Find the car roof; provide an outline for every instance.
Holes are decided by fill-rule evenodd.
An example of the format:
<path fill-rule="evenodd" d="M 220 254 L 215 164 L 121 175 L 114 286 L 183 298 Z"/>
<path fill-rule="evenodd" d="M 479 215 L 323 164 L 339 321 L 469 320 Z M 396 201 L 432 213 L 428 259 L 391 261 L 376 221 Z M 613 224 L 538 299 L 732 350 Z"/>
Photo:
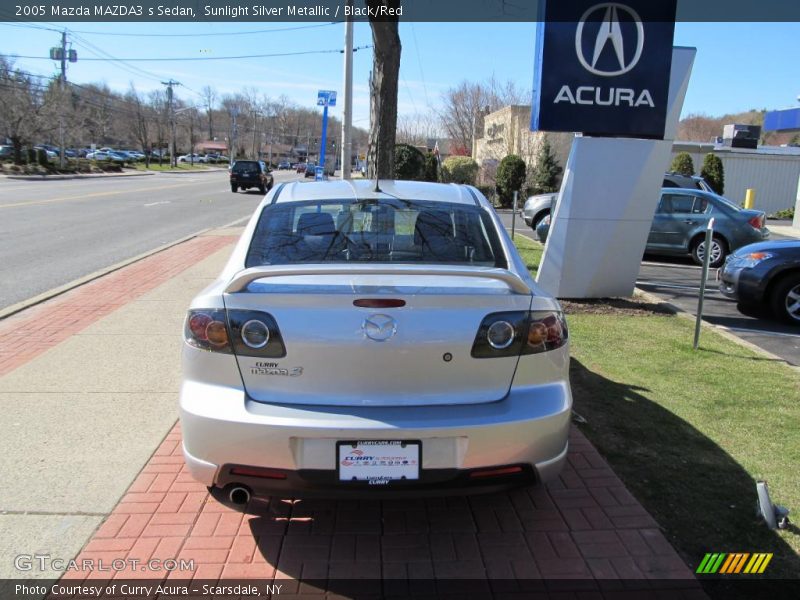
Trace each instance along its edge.
<path fill-rule="evenodd" d="M 346 199 L 355 197 L 359 199 L 378 198 L 389 196 L 412 200 L 436 201 L 474 205 L 478 204 L 477 195 L 474 197 L 467 186 L 453 184 L 392 180 L 380 180 L 380 192 L 375 192 L 375 181 L 367 179 L 351 180 L 350 181 L 336 180 L 317 182 L 292 182 L 282 185 L 273 192 L 274 196 L 266 198 L 264 203 L 269 203 L 277 196 L 276 204 L 318 200 Z"/>

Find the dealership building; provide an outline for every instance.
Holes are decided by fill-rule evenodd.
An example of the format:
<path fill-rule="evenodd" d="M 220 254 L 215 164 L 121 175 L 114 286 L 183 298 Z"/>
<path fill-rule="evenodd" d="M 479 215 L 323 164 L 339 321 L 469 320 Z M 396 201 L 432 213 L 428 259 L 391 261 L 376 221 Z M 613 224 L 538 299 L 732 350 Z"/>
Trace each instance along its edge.
<path fill-rule="evenodd" d="M 754 149 L 735 147 L 725 143 L 720 137 L 719 143 L 706 143 L 674 141 L 672 151 L 673 158 L 678 152 L 687 152 L 691 155 L 695 168 L 699 174 L 705 155 L 712 152 L 720 158 L 724 168 L 725 184 L 724 195 L 737 203 L 743 203 L 747 189 L 755 189 L 755 207 L 769 214 L 795 206 L 798 200 L 800 176 L 800 147 L 760 146 Z M 543 140 L 547 138 L 560 165 L 565 166 L 574 134 L 531 131 L 529 127 L 531 106 L 515 105 L 505 107 L 481 117 L 476 121 L 476 131 L 472 155 L 481 167 L 484 174 L 490 176 L 499 161 L 508 154 L 516 154 L 522 157 L 529 166 L 534 164 Z"/>

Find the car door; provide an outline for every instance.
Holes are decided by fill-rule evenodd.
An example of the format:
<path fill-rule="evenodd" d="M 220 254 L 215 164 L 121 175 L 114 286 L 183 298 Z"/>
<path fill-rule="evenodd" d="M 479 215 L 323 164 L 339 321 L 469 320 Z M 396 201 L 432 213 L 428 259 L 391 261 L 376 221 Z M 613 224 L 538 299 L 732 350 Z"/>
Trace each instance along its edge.
<path fill-rule="evenodd" d="M 702 215 L 693 215 L 694 195 L 689 191 L 680 191 L 663 193 L 660 207 L 663 203 L 663 212 L 659 213 L 650 230 L 655 229 L 656 242 L 652 244 L 654 248 L 678 252 L 682 252 L 687 249 L 690 232 L 696 230 L 698 224 L 702 219 Z"/>
<path fill-rule="evenodd" d="M 663 193 L 655 212 L 647 242 L 647 250 L 653 250 L 662 249 L 667 243 L 669 230 L 672 226 L 670 221 L 671 207 L 671 193 Z"/>

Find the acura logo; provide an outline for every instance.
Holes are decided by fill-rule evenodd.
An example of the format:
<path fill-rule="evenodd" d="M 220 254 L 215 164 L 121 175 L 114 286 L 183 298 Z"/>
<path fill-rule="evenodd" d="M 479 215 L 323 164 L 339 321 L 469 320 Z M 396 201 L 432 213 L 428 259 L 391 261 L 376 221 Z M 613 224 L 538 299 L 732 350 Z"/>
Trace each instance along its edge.
<path fill-rule="evenodd" d="M 582 66 L 592 74 L 609 77 L 625 74 L 635 67 L 641 57 L 644 43 L 644 29 L 640 16 L 631 8 L 623 4 L 610 2 L 596 5 L 588 9 L 581 18 L 577 27 L 575 41 L 576 54 Z M 599 60 L 609 45 L 612 47 L 614 59 L 620 68 L 607 67 L 608 62 L 604 60 L 602 68 L 597 66 Z M 625 39 L 620 21 L 620 14 L 626 15 L 625 24 L 629 26 L 625 28 L 629 39 Z M 584 51 L 584 41 L 593 49 L 590 61 Z M 595 18 L 601 10 L 605 11 L 601 23 Z M 596 37 L 592 41 L 591 34 L 597 26 Z M 636 39 L 631 39 L 635 27 Z M 587 23 L 596 26 L 586 28 Z M 631 52 L 633 45 L 635 41 L 635 51 Z"/>
<path fill-rule="evenodd" d="M 382 342 L 391 338 L 396 332 L 396 321 L 390 316 L 382 314 L 368 316 L 362 323 L 362 329 L 367 337 L 373 340 Z"/>

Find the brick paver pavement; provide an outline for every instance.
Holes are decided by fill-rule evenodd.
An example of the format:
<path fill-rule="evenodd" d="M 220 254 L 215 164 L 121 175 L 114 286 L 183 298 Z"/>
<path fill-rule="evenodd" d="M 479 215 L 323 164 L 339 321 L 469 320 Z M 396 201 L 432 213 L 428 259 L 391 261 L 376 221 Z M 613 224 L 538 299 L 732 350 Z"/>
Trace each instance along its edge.
<path fill-rule="evenodd" d="M 237 236 L 201 236 L 150 256 L 142 260 L 65 293 L 51 300 L 0 321 L 0 377 L 26 363 L 124 305 L 147 293 L 216 251 L 236 241 Z"/>
<path fill-rule="evenodd" d="M 465 497 L 381 501 L 253 499 L 244 513 L 220 503 L 189 475 L 182 458 L 180 430 L 177 424 L 77 559 L 195 560 L 194 580 L 266 578 L 282 585 L 281 594 L 308 593 L 300 580 L 324 581 L 329 591 L 337 591 L 336 580 L 371 579 L 411 580 L 409 584 L 425 580 L 470 578 L 469 591 L 482 584 L 491 597 L 517 592 L 538 582 L 542 599 L 548 597 L 548 582 L 555 580 L 562 589 L 571 579 L 598 598 L 703 597 L 702 590 L 655 523 L 582 434 L 573 429 L 568 464 L 559 480 L 547 486 L 532 486 L 505 493 Z M 153 573 L 129 569 L 115 573 L 115 579 L 153 577 Z M 68 580 L 84 579 L 87 573 L 71 572 Z M 169 577 L 187 579 L 187 573 L 173 572 Z M 375 595 L 388 593 L 386 585 Z"/>

